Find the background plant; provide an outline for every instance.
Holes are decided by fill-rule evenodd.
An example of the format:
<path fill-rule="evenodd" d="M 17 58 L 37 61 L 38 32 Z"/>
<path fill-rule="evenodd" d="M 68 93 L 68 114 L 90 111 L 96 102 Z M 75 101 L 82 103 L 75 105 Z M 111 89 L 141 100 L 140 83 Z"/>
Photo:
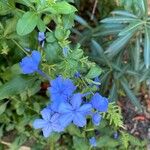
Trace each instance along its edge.
<path fill-rule="evenodd" d="M 82 131 L 74 126 L 70 126 L 65 133 L 61 135 L 55 134 L 48 140 L 46 140 L 37 132 L 33 131 L 32 124 L 33 120 L 38 117 L 41 109 L 48 103 L 46 90 L 48 86 L 48 82 L 37 74 L 27 76 L 21 75 L 21 72 L 18 63 L 24 56 L 30 54 L 32 50 L 39 50 L 42 54 L 42 60 L 41 67 L 47 74 L 53 78 L 60 74 L 66 77 L 72 78 L 84 92 L 88 92 L 91 88 L 89 88 L 89 84 L 95 84 L 93 79 L 101 74 L 101 89 L 104 89 L 103 93 L 107 94 L 109 86 L 114 83 L 111 90 L 110 99 L 117 100 L 117 94 L 122 92 L 122 90 L 115 90 L 121 87 L 118 79 L 126 72 L 126 68 L 122 69 L 124 63 L 120 61 L 122 57 L 112 60 L 107 58 L 106 54 L 104 54 L 100 45 L 106 44 L 114 37 L 105 38 L 105 34 L 92 36 L 98 32 L 106 28 L 110 34 L 111 32 L 109 25 L 103 27 L 99 26 L 93 30 L 93 29 L 88 23 L 78 16 L 75 16 L 76 8 L 65 1 L 56 1 L 50 0 L 44 1 L 38 0 L 34 1 L 30 0 L 2 0 L 0 4 L 0 63 L 0 111 L 1 120 L 0 121 L 0 136 L 2 137 L 7 132 L 12 131 L 16 133 L 16 138 L 10 147 L 10 149 L 18 149 L 23 143 L 29 139 L 35 140 L 35 145 L 33 145 L 33 149 L 43 149 L 47 143 L 54 144 L 56 149 L 81 149 L 81 143 L 84 150 L 89 148 L 89 143 L 88 139 L 96 133 L 97 133 L 97 147 L 110 149 L 118 147 L 122 148 L 130 146 L 131 150 L 135 146 L 140 148 L 145 146 L 145 143 L 139 141 L 134 145 L 130 145 L 127 133 L 121 134 L 119 130 L 123 127 L 123 125 L 120 108 L 111 103 L 108 113 L 104 114 L 105 120 L 102 121 L 101 125 L 96 128 L 88 127 L 87 131 Z M 84 53 L 87 49 L 88 45 L 85 47 L 85 51 L 81 49 L 79 44 L 70 44 L 69 38 L 70 36 L 70 30 L 74 24 L 74 18 L 85 26 L 85 31 L 83 34 L 81 44 L 83 44 L 90 40 L 92 42 L 93 52 L 89 55 L 92 61 L 91 62 Z M 101 17 L 102 18 L 106 16 L 108 12 L 112 10 L 114 1 L 105 1 L 99 2 L 104 8 L 105 4 L 109 8 L 105 12 L 99 8 L 100 13 L 104 12 Z M 133 96 L 133 102 L 139 105 L 128 86 L 123 81 L 124 88 L 128 93 L 129 96 Z M 42 42 L 38 41 L 38 31 L 42 32 L 46 32 L 44 42 L 44 48 Z M 116 131 L 120 135 L 119 138 L 124 140 L 115 140 L 113 136 Z M 74 74 L 80 71 L 81 78 L 74 79 Z M 99 25 L 95 17 L 93 26 Z M 104 57 L 96 59 L 97 53 Z M 96 86 L 92 86 L 92 91 L 96 91 L 97 90 Z M 110 144 L 106 148 L 105 143 L 110 140 Z M 130 75 L 136 75 L 130 69 L 129 71 Z M 74 3 L 79 5 L 79 0 Z M 86 16 L 92 16 L 88 12 Z M 113 77 L 117 77 L 113 83 Z M 102 66 L 103 71 L 98 65 Z M 99 82 L 95 82 L 99 86 Z M 113 112 L 114 116 L 111 115 Z M 126 79 L 121 80 L 125 81 Z"/>
<path fill-rule="evenodd" d="M 137 98 L 138 93 L 142 84 L 146 85 L 145 84 L 149 77 L 149 30 L 149 26 L 148 5 L 146 0 L 139 1 L 135 0 L 131 1 L 123 1 L 113 1 L 114 4 L 116 4 L 116 8 L 111 12 L 111 16 L 103 19 L 103 13 L 99 19 L 99 20 L 94 19 L 93 22 L 95 23 L 94 26 L 86 21 L 82 18 L 77 18 L 77 21 L 84 26 L 83 34 L 79 34 L 75 29 L 75 32 L 78 36 L 79 42 L 83 44 L 87 48 L 91 50 L 88 52 L 91 59 L 98 63 L 103 68 L 104 72 L 101 79 L 102 83 L 102 88 L 104 93 L 109 93 L 112 100 L 117 100 L 119 95 L 123 95 L 122 96 L 126 94 L 134 105 L 140 109 L 140 104 Z M 97 7 L 99 8 L 100 2 L 98 1 Z M 108 84 L 110 85 L 108 89 Z"/>

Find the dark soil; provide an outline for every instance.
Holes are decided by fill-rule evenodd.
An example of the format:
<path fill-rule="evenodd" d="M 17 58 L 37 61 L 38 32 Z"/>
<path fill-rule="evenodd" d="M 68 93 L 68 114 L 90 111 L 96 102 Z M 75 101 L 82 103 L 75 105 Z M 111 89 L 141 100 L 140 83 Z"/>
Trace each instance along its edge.
<path fill-rule="evenodd" d="M 142 112 L 141 112 L 131 104 L 131 103 L 127 98 L 123 98 L 118 104 L 121 106 L 123 118 L 124 118 L 124 124 L 127 131 L 136 137 L 137 137 L 144 140 L 145 139 L 150 139 L 150 114 L 149 107 L 150 99 L 145 98 L 147 99 L 141 97 L 140 100 L 143 110 Z"/>

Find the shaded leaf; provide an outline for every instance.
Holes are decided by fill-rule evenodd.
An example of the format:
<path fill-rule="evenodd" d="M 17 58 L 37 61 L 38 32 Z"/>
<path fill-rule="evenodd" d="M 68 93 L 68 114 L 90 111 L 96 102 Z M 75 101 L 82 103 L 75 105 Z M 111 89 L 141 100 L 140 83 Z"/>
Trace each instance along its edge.
<path fill-rule="evenodd" d="M 102 72 L 101 68 L 97 67 L 99 66 L 95 66 L 91 68 L 86 76 L 87 78 L 91 78 L 91 79 L 99 76 Z"/>
<path fill-rule="evenodd" d="M 129 41 L 133 35 L 135 33 L 132 32 L 130 33 L 129 33 L 123 36 L 121 36 L 114 41 L 106 50 L 105 53 L 110 53 L 108 54 L 111 58 L 112 57 L 116 55 L 120 52 L 122 48 L 126 46 L 126 45 Z"/>
<path fill-rule="evenodd" d="M 0 106 L 0 115 L 4 113 L 5 110 L 8 103 L 8 101 L 6 102 L 1 105 Z"/>
<path fill-rule="evenodd" d="M 136 18 L 138 17 L 133 14 L 127 11 L 123 10 L 115 10 L 117 11 L 112 11 L 111 14 L 116 15 L 120 15 L 126 17 Z"/>
<path fill-rule="evenodd" d="M 0 86 L 0 100 L 5 99 L 3 98 L 7 98 L 9 97 L 20 93 L 24 91 L 33 85 L 36 79 L 35 77 L 30 77 L 18 76 L 13 79 L 4 84 L 5 85 Z"/>
<path fill-rule="evenodd" d="M 116 16 L 114 17 L 109 17 L 102 20 L 99 22 L 106 23 L 129 23 L 130 22 L 137 21 L 139 20 L 135 18 L 125 17 Z"/>
<path fill-rule="evenodd" d="M 125 92 L 131 101 L 134 106 L 135 106 L 140 110 L 142 110 L 141 105 L 136 97 L 130 89 L 126 81 L 122 80 L 121 79 L 121 84 Z"/>
<path fill-rule="evenodd" d="M 148 67 L 149 69 L 150 63 L 150 34 L 149 30 L 145 27 L 145 33 L 144 46 L 144 61 L 147 69 Z"/>
<path fill-rule="evenodd" d="M 139 22 L 134 22 L 129 25 L 119 33 L 119 36 L 122 36 L 134 31 L 138 30 L 141 25 L 142 27 L 143 22 L 141 21 L 137 21 Z"/>

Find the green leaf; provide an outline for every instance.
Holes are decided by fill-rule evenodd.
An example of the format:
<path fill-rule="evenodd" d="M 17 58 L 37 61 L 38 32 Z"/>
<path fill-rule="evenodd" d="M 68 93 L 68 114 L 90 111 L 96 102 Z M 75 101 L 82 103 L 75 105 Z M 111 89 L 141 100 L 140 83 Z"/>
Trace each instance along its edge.
<path fill-rule="evenodd" d="M 75 126 L 75 125 L 72 124 L 68 126 L 70 127 L 67 128 L 67 132 L 68 131 L 70 135 L 81 137 L 84 137 L 81 133 L 80 129 Z"/>
<path fill-rule="evenodd" d="M 125 92 L 131 101 L 134 106 L 136 106 L 139 110 L 143 110 L 142 109 L 141 105 L 136 97 L 130 89 L 126 81 L 122 80 L 121 79 L 121 84 Z"/>
<path fill-rule="evenodd" d="M 86 139 L 75 137 L 74 135 L 73 140 L 73 145 L 75 150 L 89 150 L 89 146 L 85 140 Z"/>
<path fill-rule="evenodd" d="M 5 99 L 3 98 L 7 98 L 9 97 L 20 93 L 26 90 L 33 85 L 36 79 L 37 78 L 33 77 L 32 78 L 30 77 L 18 76 L 13 79 L 4 84 L 5 85 L 0 86 L 0 100 Z"/>
<path fill-rule="evenodd" d="M 106 23 L 118 23 L 116 24 L 121 23 L 127 23 L 139 20 L 139 19 L 127 17 L 116 16 L 114 17 L 109 17 L 102 20 L 99 22 Z"/>
<path fill-rule="evenodd" d="M 139 70 L 140 60 L 140 53 L 141 55 L 140 48 L 140 40 L 138 36 L 136 40 L 136 45 L 134 49 L 133 55 L 134 61 L 134 68 L 136 71 Z"/>
<path fill-rule="evenodd" d="M 8 2 L 5 1 L 7 0 L 1 0 L 0 3 L 0 17 L 2 15 L 6 15 L 10 13 L 11 13 L 12 9 L 13 8 L 8 5 Z"/>
<path fill-rule="evenodd" d="M 122 36 L 134 31 L 134 32 L 139 29 L 140 25 L 141 27 L 143 23 L 142 21 L 137 21 L 139 22 L 134 22 L 129 25 L 119 33 L 119 36 Z"/>
<path fill-rule="evenodd" d="M 97 66 L 95 66 L 91 68 L 86 76 L 86 78 L 91 78 L 92 79 L 99 76 L 102 72 L 102 69 Z"/>
<path fill-rule="evenodd" d="M 144 46 L 144 60 L 147 70 L 149 68 L 150 64 L 150 34 L 149 30 L 145 27 L 145 33 Z"/>
<path fill-rule="evenodd" d="M 50 9 L 50 11 L 54 14 L 70 14 L 75 12 L 76 11 L 77 11 L 75 7 L 64 1 L 60 2 L 58 2 L 53 5 L 52 6 Z"/>
<path fill-rule="evenodd" d="M 92 39 L 91 42 L 93 46 L 99 55 L 99 56 L 103 55 L 104 50 L 103 49 L 99 43 L 96 43 L 98 42 Z"/>
<path fill-rule="evenodd" d="M 113 84 L 110 90 L 109 99 L 112 101 L 117 101 L 118 100 L 118 96 L 117 89 L 115 82 L 113 80 Z"/>
<path fill-rule="evenodd" d="M 115 10 L 117 11 L 112 11 L 111 14 L 114 15 L 119 15 L 125 17 L 137 18 L 138 17 L 133 14 L 127 11 L 123 10 Z"/>
<path fill-rule="evenodd" d="M 15 17 L 9 20 L 8 21 L 6 27 L 4 31 L 4 36 L 5 36 L 15 31 L 15 28 L 17 23 L 17 19 Z"/>
<path fill-rule="evenodd" d="M 8 103 L 8 101 L 4 103 L 5 104 L 0 105 L 0 115 L 4 113 L 5 110 Z"/>
<path fill-rule="evenodd" d="M 75 15 L 75 21 L 76 21 L 82 25 L 86 27 L 91 28 L 87 22 L 87 21 L 80 17 L 81 16 Z"/>
<path fill-rule="evenodd" d="M 55 31 L 55 36 L 59 41 L 63 40 L 66 36 L 66 30 L 63 28 L 57 27 Z"/>
<path fill-rule="evenodd" d="M 141 16 L 143 17 L 147 17 L 148 13 L 148 5 L 147 0 L 139 0 L 141 1 L 137 1 L 140 8 L 138 9 L 140 9 L 142 13 Z"/>
<path fill-rule="evenodd" d="M 74 22 L 75 14 L 73 13 L 67 15 L 63 15 L 62 20 L 63 18 L 63 25 L 65 29 L 69 29 L 73 27 L 74 26 Z"/>
<path fill-rule="evenodd" d="M 46 59 L 49 63 L 53 62 L 53 63 L 57 61 L 58 59 L 58 53 L 60 48 L 57 42 L 53 42 L 55 43 L 51 43 L 46 46 L 45 51 L 45 55 Z"/>
<path fill-rule="evenodd" d="M 52 43 L 56 41 L 56 39 L 53 32 L 47 32 L 46 35 L 46 41 Z"/>
<path fill-rule="evenodd" d="M 29 0 L 17 0 L 18 3 L 25 5 L 32 8 L 33 10 L 34 8 L 34 7 L 31 1 Z"/>
<path fill-rule="evenodd" d="M 115 147 L 119 145 L 118 141 L 115 140 L 110 138 L 109 136 L 105 135 L 106 136 L 101 136 L 97 141 L 97 147 L 101 148 L 105 148 L 103 147 L 107 148 L 111 148 Z M 106 144 L 107 142 L 107 146 Z M 109 141 L 109 142 L 108 143 L 108 141 Z"/>
<path fill-rule="evenodd" d="M 45 32 L 46 30 L 46 26 L 43 21 L 39 18 L 37 24 L 37 26 L 40 32 Z"/>
<path fill-rule="evenodd" d="M 135 33 L 132 32 L 130 33 L 129 33 L 116 39 L 106 50 L 105 52 L 106 54 L 107 52 L 109 57 L 113 57 L 119 53 L 122 49 L 122 48 L 126 46 L 126 45 L 129 41 L 133 35 Z"/>
<path fill-rule="evenodd" d="M 19 19 L 17 25 L 17 33 L 22 36 L 25 35 L 26 35 L 33 31 L 36 26 L 38 22 L 38 15 L 34 12 L 28 11 L 30 12 L 26 12 L 22 17 L 22 18 Z"/>

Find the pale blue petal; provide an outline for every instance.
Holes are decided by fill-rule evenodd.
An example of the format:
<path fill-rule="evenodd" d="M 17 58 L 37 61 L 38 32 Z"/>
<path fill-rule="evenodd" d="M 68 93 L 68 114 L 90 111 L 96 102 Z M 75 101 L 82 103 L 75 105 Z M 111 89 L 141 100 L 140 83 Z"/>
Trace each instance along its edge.
<path fill-rule="evenodd" d="M 41 112 L 41 114 L 44 120 L 49 121 L 50 121 L 52 112 L 50 109 L 44 108 Z"/>
<path fill-rule="evenodd" d="M 64 131 L 64 127 L 62 127 L 59 123 L 56 123 L 52 124 L 52 127 L 53 131 L 57 132 L 61 132 Z"/>
<path fill-rule="evenodd" d="M 102 117 L 101 116 L 99 113 L 96 113 L 92 115 L 92 121 L 95 126 L 98 126 L 100 123 Z"/>
<path fill-rule="evenodd" d="M 48 123 L 44 120 L 42 119 L 36 119 L 33 123 L 33 127 L 36 129 L 44 128 Z"/>
<path fill-rule="evenodd" d="M 86 125 L 86 118 L 84 117 L 85 116 L 79 113 L 76 113 L 73 119 L 73 122 L 76 126 L 81 127 L 82 127 Z"/>
<path fill-rule="evenodd" d="M 75 94 L 74 94 L 70 102 L 72 105 L 74 109 L 78 109 L 80 106 L 82 102 L 82 95 L 79 93 Z"/>
<path fill-rule="evenodd" d="M 90 104 L 85 104 L 81 106 L 78 110 L 79 111 L 82 113 L 86 114 L 90 113 L 90 112 L 92 109 L 92 105 Z"/>
<path fill-rule="evenodd" d="M 44 137 L 47 137 L 45 138 L 49 137 L 52 132 L 52 129 L 50 125 L 45 126 L 43 129 L 42 129 Z"/>
<path fill-rule="evenodd" d="M 38 66 L 41 59 L 41 55 L 39 51 L 34 51 L 36 50 L 32 51 L 32 52 L 31 56 L 36 65 Z"/>
<path fill-rule="evenodd" d="M 65 113 L 67 114 L 63 114 L 61 115 L 59 120 L 62 127 L 66 127 L 72 122 L 73 118 L 74 115 L 71 113 Z"/>
<path fill-rule="evenodd" d="M 93 107 L 94 108 L 102 112 L 106 112 L 108 108 L 108 99 L 104 97 L 103 97 L 98 93 L 96 93 L 92 98 L 91 103 Z"/>
<path fill-rule="evenodd" d="M 62 113 L 68 113 L 72 111 L 73 110 L 72 106 L 68 103 L 61 103 L 59 106 L 59 111 L 57 112 Z"/>
<path fill-rule="evenodd" d="M 97 143 L 95 137 L 93 137 L 89 139 L 90 145 L 94 147 L 96 147 Z"/>
<path fill-rule="evenodd" d="M 58 122 L 58 120 L 60 116 L 60 114 L 58 113 L 54 113 L 51 118 L 50 120 L 53 124 L 53 122 Z"/>

